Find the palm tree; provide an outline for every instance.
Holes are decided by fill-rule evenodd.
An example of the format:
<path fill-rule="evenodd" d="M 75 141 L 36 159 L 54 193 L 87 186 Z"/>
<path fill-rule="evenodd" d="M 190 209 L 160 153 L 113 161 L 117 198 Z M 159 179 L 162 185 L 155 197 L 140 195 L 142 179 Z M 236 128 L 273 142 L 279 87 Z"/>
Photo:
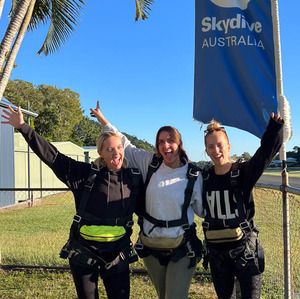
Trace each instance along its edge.
<path fill-rule="evenodd" d="M 73 30 L 75 25 L 81 8 L 84 4 L 84 0 L 12 0 L 12 6 L 11 19 L 4 37 L 0 45 L 0 98 L 1 100 L 7 84 L 18 52 L 27 29 L 32 30 L 36 29 L 40 24 L 50 21 L 49 29 L 45 39 L 41 47 L 38 51 L 38 54 L 44 53 L 46 55 L 55 52 L 65 41 Z M 154 0 L 135 0 L 136 6 L 136 13 L 135 20 L 146 20 L 153 4 Z M 4 1 L 0 0 L 0 8 Z"/>
<path fill-rule="evenodd" d="M 1 99 L 5 89 L 9 80 L 10 75 L 13 68 L 16 57 L 24 37 L 28 27 L 36 1 L 37 0 L 32 0 L 29 6 L 26 14 L 13 45 L 8 55 L 5 66 L 3 70 L 0 75 L 0 99 Z"/>
<path fill-rule="evenodd" d="M 15 0 L 13 3 L 11 15 L 12 17 L 0 46 L 0 100 L 2 97 L 12 70 L 13 68 L 14 62 L 23 39 L 28 28 L 32 30 L 38 27 L 39 24 L 44 23 L 50 20 L 50 25 L 48 33 L 42 47 L 39 52 L 39 53 L 43 52 L 46 56 L 49 52 L 53 52 L 59 48 L 73 30 L 81 7 L 84 3 L 83 0 Z"/>
<path fill-rule="evenodd" d="M 141 19 L 144 20 L 148 18 L 148 15 L 151 10 L 151 5 L 153 4 L 154 0 L 135 0 L 136 4 L 136 13 L 135 20 Z"/>
<path fill-rule="evenodd" d="M 0 18 L 1 18 L 4 4 L 5 0 L 0 0 Z"/>
<path fill-rule="evenodd" d="M 25 0 L 19 2 L 11 16 L 11 20 L 7 28 L 6 32 L 2 41 L 0 45 L 0 72 L 3 70 L 5 59 L 9 52 L 14 39 L 16 35 L 20 28 L 27 11 L 31 0 Z"/>

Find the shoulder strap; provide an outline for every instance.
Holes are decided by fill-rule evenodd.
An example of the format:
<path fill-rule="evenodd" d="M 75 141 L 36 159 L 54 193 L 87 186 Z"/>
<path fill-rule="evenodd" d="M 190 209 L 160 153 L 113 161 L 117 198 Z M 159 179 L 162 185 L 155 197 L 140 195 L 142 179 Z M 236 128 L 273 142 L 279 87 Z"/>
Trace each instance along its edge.
<path fill-rule="evenodd" d="M 146 178 L 145 183 L 145 191 L 147 187 L 153 174 L 155 173 L 162 163 L 163 162 L 163 158 L 162 157 L 158 157 L 155 153 L 152 158 L 151 163 L 149 164 Z"/>
<path fill-rule="evenodd" d="M 93 164 L 91 164 L 91 167 L 89 175 L 85 183 L 81 199 L 79 207 L 77 213 L 77 215 L 82 215 L 85 211 L 86 206 L 90 195 L 90 193 L 94 185 L 95 180 L 100 170 Z"/>
<path fill-rule="evenodd" d="M 230 176 L 230 182 L 233 189 L 234 196 L 237 202 L 237 207 L 239 215 L 240 221 L 244 221 L 246 218 L 245 210 L 244 207 L 243 194 L 241 189 L 240 178 L 240 165 L 241 161 L 239 158 L 239 160 L 233 163 L 232 166 Z"/>
<path fill-rule="evenodd" d="M 136 168 L 126 168 L 125 171 L 128 171 L 132 182 L 132 189 L 130 193 L 131 202 L 130 207 L 128 211 L 128 217 L 132 217 L 132 215 L 136 209 L 136 205 L 138 200 L 143 200 L 138 198 L 141 193 L 142 195 L 142 184 L 143 180 L 142 179 L 141 172 Z"/>
<path fill-rule="evenodd" d="M 187 211 L 190 204 L 193 192 L 194 185 L 199 175 L 199 168 L 195 165 L 192 163 L 188 163 L 188 167 L 186 177 L 187 175 L 188 180 L 184 195 L 184 202 L 182 208 L 182 214 L 181 218 L 173 220 L 160 220 L 153 217 L 147 213 L 144 214 L 145 219 L 146 219 L 153 224 L 153 225 L 152 229 L 147 233 L 149 234 L 156 227 L 175 227 L 182 226 L 184 230 L 186 230 L 190 227 L 188 222 Z"/>
<path fill-rule="evenodd" d="M 187 211 L 190 204 L 193 192 L 195 182 L 197 179 L 199 175 L 200 169 L 194 164 L 189 162 L 188 164 L 187 175 L 188 182 L 185 190 L 185 194 L 184 203 L 182 209 L 182 218 L 186 224 L 187 222 L 188 224 Z"/>

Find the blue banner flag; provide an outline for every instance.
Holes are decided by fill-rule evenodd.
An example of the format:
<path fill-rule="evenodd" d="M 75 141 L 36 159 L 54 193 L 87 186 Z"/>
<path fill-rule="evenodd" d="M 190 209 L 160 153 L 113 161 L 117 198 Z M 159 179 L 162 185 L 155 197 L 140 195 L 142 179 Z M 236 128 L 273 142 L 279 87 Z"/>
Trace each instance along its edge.
<path fill-rule="evenodd" d="M 194 109 L 193 110 L 193 118 L 206 124 L 213 118 L 221 122 L 225 125 L 232 126 L 249 132 L 258 137 L 262 136 L 271 112 L 277 110 L 276 79 L 271 0 L 196 0 L 195 53 Z"/>

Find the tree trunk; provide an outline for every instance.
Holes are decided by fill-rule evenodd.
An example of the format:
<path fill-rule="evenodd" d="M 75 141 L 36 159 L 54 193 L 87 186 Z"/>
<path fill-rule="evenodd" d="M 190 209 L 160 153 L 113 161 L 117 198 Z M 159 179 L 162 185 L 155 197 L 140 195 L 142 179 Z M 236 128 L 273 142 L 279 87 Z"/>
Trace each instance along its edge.
<path fill-rule="evenodd" d="M 15 12 L 10 21 L 3 39 L 0 45 L 0 72 L 1 74 L 5 61 L 6 55 L 8 54 L 13 43 L 14 38 L 18 32 L 24 19 L 29 6 L 31 2 L 31 0 L 21 0 L 23 1 L 19 1 L 19 3 L 15 11 Z M 4 1 L 5 0 L 0 0 L 0 1 Z"/>
<path fill-rule="evenodd" d="M 31 0 L 28 10 L 22 23 L 19 31 L 12 48 L 2 73 L 0 75 L 0 98 L 1 100 L 6 87 L 9 80 L 10 75 L 12 71 L 16 57 L 20 48 L 24 37 L 31 19 L 34 7 L 36 0 Z"/>
<path fill-rule="evenodd" d="M 1 18 L 3 9 L 5 0 L 0 0 L 0 20 Z"/>

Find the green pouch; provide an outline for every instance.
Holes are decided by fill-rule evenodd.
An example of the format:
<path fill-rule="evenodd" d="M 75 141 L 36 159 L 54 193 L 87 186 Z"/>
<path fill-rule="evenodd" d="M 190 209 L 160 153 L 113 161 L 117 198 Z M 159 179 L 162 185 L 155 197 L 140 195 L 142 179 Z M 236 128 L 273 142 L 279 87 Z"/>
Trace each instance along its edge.
<path fill-rule="evenodd" d="M 109 226 L 99 225 L 101 226 L 93 225 L 83 225 L 80 229 L 80 236 L 86 240 L 88 240 L 100 242 L 111 242 L 116 241 L 123 237 L 126 233 L 125 227 L 121 226 Z"/>

